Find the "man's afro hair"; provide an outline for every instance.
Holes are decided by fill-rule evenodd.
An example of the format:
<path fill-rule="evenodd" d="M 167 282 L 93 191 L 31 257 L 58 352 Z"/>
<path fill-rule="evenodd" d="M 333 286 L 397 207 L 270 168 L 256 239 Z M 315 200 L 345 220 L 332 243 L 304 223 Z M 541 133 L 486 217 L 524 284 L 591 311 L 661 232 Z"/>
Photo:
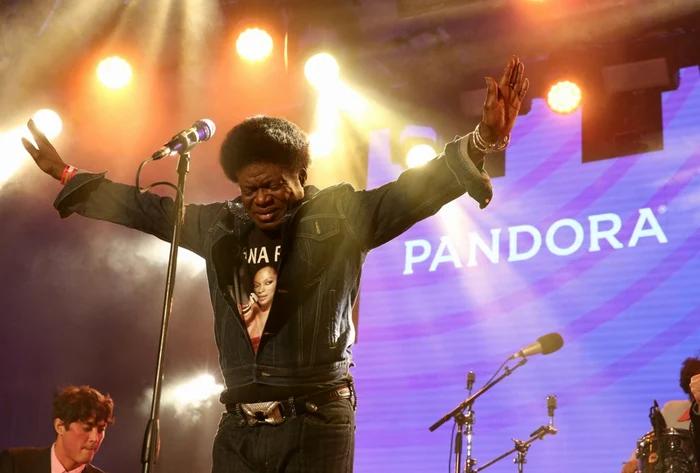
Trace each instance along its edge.
<path fill-rule="evenodd" d="M 221 147 L 220 156 L 220 163 L 227 177 L 234 183 L 238 183 L 237 173 L 243 168 L 251 164 L 261 162 L 277 164 L 300 175 L 303 186 L 307 170 L 311 162 L 308 137 L 297 125 L 284 118 L 258 115 L 246 119 L 229 131 Z"/>

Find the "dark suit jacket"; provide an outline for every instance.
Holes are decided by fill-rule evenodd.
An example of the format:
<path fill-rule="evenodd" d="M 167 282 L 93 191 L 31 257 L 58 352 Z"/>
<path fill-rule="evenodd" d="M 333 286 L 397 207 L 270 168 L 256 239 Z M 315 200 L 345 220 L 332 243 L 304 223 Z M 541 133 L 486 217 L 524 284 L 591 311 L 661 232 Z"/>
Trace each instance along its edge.
<path fill-rule="evenodd" d="M 51 473 L 51 447 L 42 448 L 28 447 L 21 447 L 5 450 L 0 453 L 0 473 Z M 103 471 L 89 464 L 88 464 L 82 473 L 104 473 Z"/>

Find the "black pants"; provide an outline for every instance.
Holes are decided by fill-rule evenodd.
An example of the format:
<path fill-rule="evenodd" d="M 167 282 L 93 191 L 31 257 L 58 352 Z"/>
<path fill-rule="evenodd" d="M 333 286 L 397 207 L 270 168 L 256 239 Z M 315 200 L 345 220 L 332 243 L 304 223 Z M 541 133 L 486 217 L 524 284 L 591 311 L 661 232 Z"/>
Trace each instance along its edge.
<path fill-rule="evenodd" d="M 213 445 L 213 473 L 351 473 L 353 469 L 355 424 L 355 413 L 350 399 L 341 399 L 319 407 L 317 412 L 286 419 L 284 423 L 276 426 L 268 425 L 249 426 L 239 414 L 227 412 L 223 414 Z"/>

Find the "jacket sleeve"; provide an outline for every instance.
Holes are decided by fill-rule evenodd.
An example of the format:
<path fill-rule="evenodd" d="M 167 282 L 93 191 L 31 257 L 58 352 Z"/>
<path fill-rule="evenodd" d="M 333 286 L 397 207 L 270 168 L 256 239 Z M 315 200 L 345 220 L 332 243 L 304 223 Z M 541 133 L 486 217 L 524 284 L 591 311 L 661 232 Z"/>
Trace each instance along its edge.
<path fill-rule="evenodd" d="M 80 173 L 73 177 L 57 197 L 54 204 L 61 218 L 65 218 L 75 213 L 89 218 L 106 221 L 138 230 L 155 236 L 167 242 L 171 242 L 173 227 L 175 203 L 172 198 L 159 196 L 149 192 L 142 194 L 133 186 L 113 182 L 105 178 L 105 172 L 96 174 L 90 173 Z M 216 203 L 204 205 L 186 204 L 184 223 L 181 236 L 181 246 L 205 258 L 205 242 L 209 229 L 216 220 L 218 213 L 225 211 L 225 204 Z"/>
<path fill-rule="evenodd" d="M 403 172 L 397 180 L 372 190 L 356 191 L 349 185 L 345 186 L 338 200 L 339 211 L 344 218 L 349 230 L 366 250 L 380 246 L 406 231 L 417 222 L 435 214 L 444 205 L 466 193 L 479 203 L 480 208 L 484 208 L 490 203 L 493 193 L 490 179 L 482 165 L 477 167 L 468 156 L 467 145 L 470 134 L 446 145 L 444 152 L 431 161 L 422 166 L 409 169 Z"/>

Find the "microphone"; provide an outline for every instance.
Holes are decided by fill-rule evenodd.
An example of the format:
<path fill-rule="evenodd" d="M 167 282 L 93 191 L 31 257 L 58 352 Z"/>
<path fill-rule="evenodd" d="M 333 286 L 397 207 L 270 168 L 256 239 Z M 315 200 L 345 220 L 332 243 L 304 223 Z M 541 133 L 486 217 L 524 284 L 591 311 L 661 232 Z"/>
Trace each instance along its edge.
<path fill-rule="evenodd" d="M 557 400 L 556 395 L 548 395 L 547 398 L 547 403 L 548 415 L 550 419 L 549 427 L 553 427 L 554 423 L 554 413 L 557 408 Z"/>
<path fill-rule="evenodd" d="M 650 418 L 653 429 L 658 435 L 663 430 L 667 428 L 667 424 L 665 419 L 662 414 L 658 402 L 654 398 L 654 405 L 650 411 Z"/>
<path fill-rule="evenodd" d="M 553 332 L 539 337 L 536 342 L 530 344 L 511 356 L 509 359 L 515 359 L 521 357 L 527 357 L 539 354 L 547 355 L 559 350 L 563 345 L 563 339 L 560 334 Z"/>
<path fill-rule="evenodd" d="M 214 123 L 208 119 L 202 119 L 195 122 L 191 128 L 183 131 L 176 135 L 161 148 L 152 155 L 152 160 L 158 160 L 167 157 L 176 152 L 180 154 L 183 154 L 189 151 L 200 142 L 208 140 L 214 135 L 216 128 Z"/>
<path fill-rule="evenodd" d="M 467 390 L 471 393 L 474 384 L 476 379 L 475 374 L 472 370 L 470 370 L 467 376 Z"/>

